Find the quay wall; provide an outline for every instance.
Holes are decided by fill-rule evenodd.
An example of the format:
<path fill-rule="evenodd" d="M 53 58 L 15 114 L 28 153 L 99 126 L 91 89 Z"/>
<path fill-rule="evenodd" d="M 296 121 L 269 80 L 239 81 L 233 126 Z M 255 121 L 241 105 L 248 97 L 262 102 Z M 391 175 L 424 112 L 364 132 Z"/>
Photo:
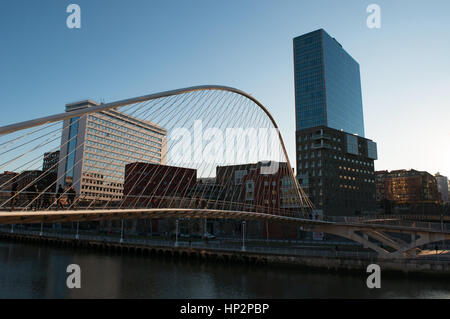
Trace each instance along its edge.
<path fill-rule="evenodd" d="M 441 261 L 426 259 L 392 259 L 343 257 L 291 255 L 287 254 L 275 254 L 245 251 L 236 251 L 179 246 L 180 247 L 171 246 L 144 245 L 85 239 L 74 239 L 52 237 L 15 233 L 0 233 L 0 240 L 60 247 L 64 248 L 96 250 L 120 255 L 124 254 L 131 255 L 160 257 L 178 260 L 195 260 L 207 262 L 236 263 L 254 266 L 263 266 L 267 267 L 282 266 L 313 269 L 321 271 L 350 272 L 365 273 L 368 265 L 373 264 L 379 264 L 383 273 L 394 274 L 436 276 L 450 276 L 450 261 Z"/>

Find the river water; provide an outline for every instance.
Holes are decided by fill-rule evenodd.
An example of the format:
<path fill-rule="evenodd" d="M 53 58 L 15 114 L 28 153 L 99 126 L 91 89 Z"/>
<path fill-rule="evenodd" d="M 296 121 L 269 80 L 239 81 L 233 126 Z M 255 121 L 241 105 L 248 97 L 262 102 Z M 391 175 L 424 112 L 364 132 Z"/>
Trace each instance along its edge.
<path fill-rule="evenodd" d="M 183 298 L 363 298 L 450 298 L 450 279 L 441 280 L 404 277 L 382 276 L 380 289 L 368 289 L 366 283 L 367 273 L 348 274 L 276 267 L 258 267 L 188 261 L 175 261 L 152 257 L 121 256 L 95 251 L 73 250 L 69 249 L 0 241 L 0 298 Z M 68 264 L 78 264 L 81 269 L 81 289 L 68 289 L 66 285 Z"/>

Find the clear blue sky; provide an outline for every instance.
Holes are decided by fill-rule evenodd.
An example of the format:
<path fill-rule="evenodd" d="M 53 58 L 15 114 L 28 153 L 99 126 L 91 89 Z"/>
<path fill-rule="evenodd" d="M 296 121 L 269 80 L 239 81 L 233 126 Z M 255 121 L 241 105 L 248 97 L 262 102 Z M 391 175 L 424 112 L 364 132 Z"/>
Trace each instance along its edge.
<path fill-rule="evenodd" d="M 379 157 L 375 169 L 413 168 L 450 175 L 450 1 L 374 0 L 325 1 L 211 0 L 158 1 L 144 0 L 70 0 L 0 0 L 0 126 L 62 111 L 66 103 L 87 98 L 109 101 L 170 89 L 201 84 L 220 84 L 232 86 L 245 90 L 267 105 L 280 125 L 289 150 L 291 161 L 295 162 L 294 144 L 295 140 L 292 38 L 322 27 L 339 42 L 360 64 L 361 70 L 366 137 L 378 142 Z M 71 3 L 79 4 L 82 10 L 82 28 L 74 31 L 66 27 L 66 7 Z M 366 25 L 366 7 L 373 2 L 381 6 L 382 29 L 369 29 Z"/>

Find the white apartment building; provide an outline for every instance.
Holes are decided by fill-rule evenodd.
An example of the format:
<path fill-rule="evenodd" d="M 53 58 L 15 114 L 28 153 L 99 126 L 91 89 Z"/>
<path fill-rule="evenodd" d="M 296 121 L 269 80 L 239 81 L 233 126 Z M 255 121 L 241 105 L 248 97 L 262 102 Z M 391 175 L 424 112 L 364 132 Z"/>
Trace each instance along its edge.
<path fill-rule="evenodd" d="M 58 169 L 58 183 L 64 187 L 73 185 L 78 195 L 87 200 L 120 200 L 123 195 L 125 165 L 134 162 L 145 162 L 161 164 L 166 164 L 167 142 L 166 138 L 167 130 L 151 122 L 138 119 L 114 110 L 109 110 L 76 117 L 64 121 L 63 128 Z M 90 100 L 83 101 L 66 105 L 66 112 L 99 105 L 95 102 Z"/>

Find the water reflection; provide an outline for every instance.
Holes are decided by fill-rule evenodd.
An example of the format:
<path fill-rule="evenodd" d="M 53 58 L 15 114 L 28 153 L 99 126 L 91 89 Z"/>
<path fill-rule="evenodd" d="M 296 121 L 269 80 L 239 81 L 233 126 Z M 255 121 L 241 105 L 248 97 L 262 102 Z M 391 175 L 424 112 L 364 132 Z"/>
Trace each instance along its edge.
<path fill-rule="evenodd" d="M 382 289 L 371 290 L 366 287 L 366 273 L 348 275 L 299 269 L 283 269 L 273 266 L 267 268 L 194 262 L 179 262 L 154 258 L 110 255 L 92 251 L 79 251 L 34 245 L 5 242 L 0 242 L 0 298 L 450 298 L 450 280 L 426 280 L 413 278 L 382 276 Z M 82 273 L 82 288 L 70 290 L 66 286 L 67 275 L 66 270 L 67 266 L 74 263 L 80 265 Z"/>

